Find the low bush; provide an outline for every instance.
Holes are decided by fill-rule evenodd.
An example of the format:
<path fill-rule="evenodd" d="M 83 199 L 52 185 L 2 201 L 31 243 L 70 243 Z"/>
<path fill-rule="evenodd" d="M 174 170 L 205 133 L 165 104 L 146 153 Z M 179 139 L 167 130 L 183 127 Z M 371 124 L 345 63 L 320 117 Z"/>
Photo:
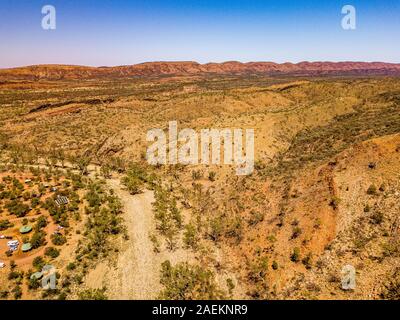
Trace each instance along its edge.
<path fill-rule="evenodd" d="M 57 258 L 59 256 L 60 252 L 59 250 L 53 247 L 47 247 L 45 251 L 45 255 L 52 258 Z"/>
<path fill-rule="evenodd" d="M 215 281 L 215 277 L 213 273 L 200 266 L 194 265 L 190 265 L 187 263 L 180 263 L 174 266 L 173 267 L 168 260 L 162 263 L 161 274 L 161 283 L 164 287 L 160 295 L 160 299 L 175 300 L 214 300 L 223 298 L 223 292 L 218 287 Z"/>
<path fill-rule="evenodd" d="M 67 241 L 66 237 L 61 234 L 55 233 L 57 234 L 52 234 L 51 237 L 52 243 L 57 246 L 60 246 L 66 243 Z"/>

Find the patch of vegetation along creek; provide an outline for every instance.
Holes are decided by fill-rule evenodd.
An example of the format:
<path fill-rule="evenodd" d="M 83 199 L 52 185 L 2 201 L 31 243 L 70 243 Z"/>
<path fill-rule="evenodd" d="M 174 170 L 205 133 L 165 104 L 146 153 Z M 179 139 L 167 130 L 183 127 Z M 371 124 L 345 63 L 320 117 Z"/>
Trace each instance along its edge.
<path fill-rule="evenodd" d="M 308 165 L 318 162 L 325 161 L 336 155 L 354 144 L 359 143 L 377 137 L 394 134 L 400 132 L 400 104 L 394 103 L 390 106 L 382 109 L 363 111 L 359 111 L 335 117 L 328 125 L 300 131 L 293 139 L 287 151 L 278 155 L 275 160 L 275 166 L 266 167 L 262 170 L 267 174 L 276 174 L 289 173 L 303 168 Z"/>

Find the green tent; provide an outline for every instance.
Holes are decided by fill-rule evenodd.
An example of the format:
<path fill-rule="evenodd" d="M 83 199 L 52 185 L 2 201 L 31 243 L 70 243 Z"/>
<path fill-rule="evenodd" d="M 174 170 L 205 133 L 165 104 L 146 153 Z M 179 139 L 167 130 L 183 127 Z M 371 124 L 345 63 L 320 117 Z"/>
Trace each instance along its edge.
<path fill-rule="evenodd" d="M 29 251 L 33 248 L 32 247 L 30 243 L 24 243 L 22 246 L 22 251 L 25 252 Z"/>
<path fill-rule="evenodd" d="M 19 230 L 21 234 L 25 234 L 30 232 L 31 230 L 32 232 L 32 227 L 28 225 L 24 225 L 26 226 L 22 226 Z"/>

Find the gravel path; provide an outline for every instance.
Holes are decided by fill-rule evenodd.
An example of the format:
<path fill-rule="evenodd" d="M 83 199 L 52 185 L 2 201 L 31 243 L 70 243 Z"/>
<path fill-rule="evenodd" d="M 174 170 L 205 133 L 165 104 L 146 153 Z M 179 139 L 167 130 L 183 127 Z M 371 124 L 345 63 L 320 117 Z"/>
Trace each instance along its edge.
<path fill-rule="evenodd" d="M 153 192 L 149 191 L 133 196 L 123 189 L 118 179 L 112 179 L 107 181 L 109 185 L 121 199 L 124 206 L 124 218 L 129 238 L 127 242 L 126 247 L 120 254 L 118 258 L 115 277 L 111 277 L 116 281 L 111 280 L 109 287 L 111 298 L 126 299 L 155 299 L 160 291 L 159 274 L 159 268 L 162 258 L 153 251 L 153 245 L 149 237 L 149 233 L 154 229 L 154 225 L 152 207 L 152 202 L 154 201 Z"/>

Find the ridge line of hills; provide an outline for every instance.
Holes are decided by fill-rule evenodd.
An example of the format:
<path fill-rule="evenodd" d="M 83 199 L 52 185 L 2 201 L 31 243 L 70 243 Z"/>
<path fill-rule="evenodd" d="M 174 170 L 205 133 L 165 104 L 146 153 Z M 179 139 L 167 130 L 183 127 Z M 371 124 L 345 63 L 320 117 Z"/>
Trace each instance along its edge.
<path fill-rule="evenodd" d="M 149 62 L 131 65 L 110 67 L 94 67 L 71 65 L 60 65 L 56 64 L 40 65 L 35 65 L 23 67 L 0 69 L 0 80 L 4 81 L 11 80 L 60 80 L 111 78 L 143 77 L 166 76 L 224 75 L 296 75 L 300 76 L 349 75 L 359 76 L 368 75 L 389 75 L 400 76 L 400 63 L 372 62 L 305 62 L 295 63 L 251 62 L 243 63 L 234 61 L 219 63 L 210 63 L 202 64 L 190 61 L 184 62 Z"/>

